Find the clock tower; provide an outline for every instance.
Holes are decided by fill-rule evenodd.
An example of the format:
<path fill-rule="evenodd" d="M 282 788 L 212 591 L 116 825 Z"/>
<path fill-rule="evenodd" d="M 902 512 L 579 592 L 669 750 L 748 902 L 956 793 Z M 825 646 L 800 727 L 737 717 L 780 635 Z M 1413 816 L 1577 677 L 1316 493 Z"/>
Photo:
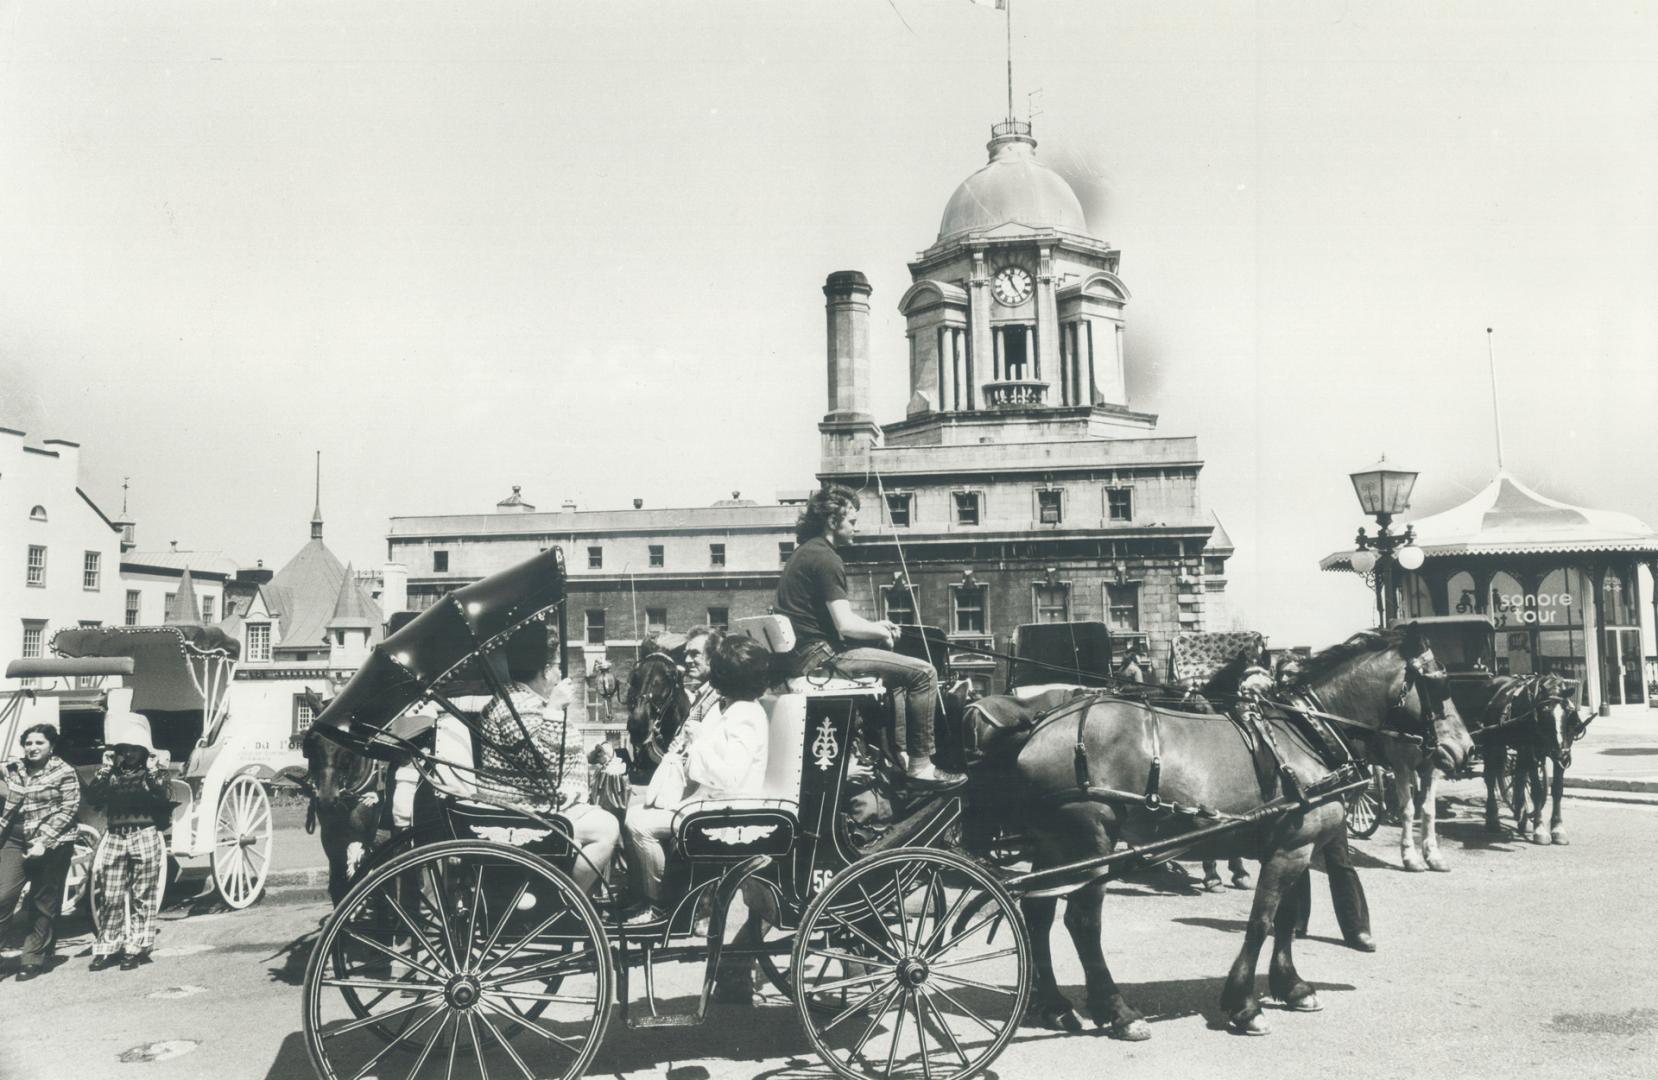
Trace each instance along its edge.
<path fill-rule="evenodd" d="M 1123 310 L 1130 295 L 1117 274 L 1119 251 L 1092 236 L 1079 201 L 1063 178 L 1036 159 L 1030 123 L 1010 119 L 993 125 L 987 164 L 960 184 L 946 206 L 935 243 L 909 264 L 913 283 L 898 304 L 907 321 L 911 392 L 906 416 L 1054 408 L 1127 413 L 1121 342 Z M 1139 430 L 1147 426 L 1124 415 L 1112 418 Z"/>

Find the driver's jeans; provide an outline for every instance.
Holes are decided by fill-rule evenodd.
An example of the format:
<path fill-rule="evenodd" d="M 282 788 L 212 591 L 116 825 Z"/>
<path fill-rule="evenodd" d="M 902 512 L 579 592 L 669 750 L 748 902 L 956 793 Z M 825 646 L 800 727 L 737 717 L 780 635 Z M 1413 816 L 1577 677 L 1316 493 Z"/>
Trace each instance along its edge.
<path fill-rule="evenodd" d="M 934 730 L 938 693 L 935 669 L 928 662 L 879 648 L 859 647 L 835 654 L 820 669 L 851 677 L 877 677 L 890 692 L 904 691 L 904 724 L 897 725 L 896 738 L 898 748 L 914 757 L 931 757 L 936 747 Z"/>
<path fill-rule="evenodd" d="M 73 843 L 65 843 L 50 849 L 40 858 L 25 859 L 26 845 L 8 835 L 0 838 L 0 941 L 10 932 L 14 916 L 23 920 L 29 931 L 23 944 L 20 965 L 27 967 L 37 967 L 46 964 L 52 955 L 56 937 L 55 919 L 61 904 L 65 880 L 73 854 Z M 14 911 L 24 884 L 30 884 L 30 894 L 19 910 Z"/>

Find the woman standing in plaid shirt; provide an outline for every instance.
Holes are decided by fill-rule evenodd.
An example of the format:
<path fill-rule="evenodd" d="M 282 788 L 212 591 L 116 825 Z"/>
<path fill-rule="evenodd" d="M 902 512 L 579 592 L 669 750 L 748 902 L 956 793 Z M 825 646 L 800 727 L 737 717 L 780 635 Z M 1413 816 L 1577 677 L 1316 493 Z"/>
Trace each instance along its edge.
<path fill-rule="evenodd" d="M 156 897 L 161 875 L 166 872 L 166 850 L 161 832 L 171 811 L 167 782 L 151 740 L 149 722 L 143 715 L 129 712 L 105 717 L 106 740 L 113 746 L 105 764 L 87 785 L 86 800 L 106 813 L 106 833 L 98 847 L 91 873 L 93 894 L 99 904 L 99 933 L 93 948 L 92 970 L 104 970 L 119 960 L 122 970 L 131 970 L 148 961 L 155 937 Z"/>
<path fill-rule="evenodd" d="M 22 758 L 7 761 L 4 768 L 5 808 L 0 813 L 0 941 L 8 934 L 18 897 L 26 883 L 31 887 L 24 911 L 32 923 L 20 959 L 17 981 L 29 981 L 44 972 L 55 942 L 55 922 L 72 853 L 81 793 L 75 771 L 54 753 L 59 731 L 51 724 L 35 724 L 21 734 Z"/>

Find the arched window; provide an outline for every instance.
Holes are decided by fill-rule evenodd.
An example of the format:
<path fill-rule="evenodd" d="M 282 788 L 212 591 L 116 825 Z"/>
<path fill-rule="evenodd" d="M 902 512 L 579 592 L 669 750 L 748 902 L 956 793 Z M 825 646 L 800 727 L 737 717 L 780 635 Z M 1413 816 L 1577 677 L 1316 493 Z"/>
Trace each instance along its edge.
<path fill-rule="evenodd" d="M 1551 570 L 1544 576 L 1538 588 L 1536 614 L 1538 620 L 1534 652 L 1538 671 L 1580 680 L 1585 676 L 1584 652 L 1585 578 L 1580 570 L 1573 568 Z"/>
<path fill-rule="evenodd" d="M 1485 605 L 1482 597 L 1476 593 L 1474 576 L 1465 570 L 1451 576 L 1447 584 L 1447 595 L 1452 614 L 1467 614 L 1485 611 Z"/>
<path fill-rule="evenodd" d="M 1499 572 L 1493 575 L 1490 585 L 1488 610 L 1496 627 L 1496 674 L 1529 675 L 1536 670 L 1533 653 L 1534 643 L 1531 631 L 1536 615 L 1535 598 L 1516 577 L 1506 572 Z"/>
<path fill-rule="evenodd" d="M 37 504 L 31 510 L 29 516 L 31 521 L 47 522 L 47 513 L 45 507 Z"/>
<path fill-rule="evenodd" d="M 1424 575 L 1417 571 L 1405 574 L 1403 588 L 1405 613 L 1412 618 L 1432 616 L 1440 613 L 1435 611 L 1430 586 Z"/>

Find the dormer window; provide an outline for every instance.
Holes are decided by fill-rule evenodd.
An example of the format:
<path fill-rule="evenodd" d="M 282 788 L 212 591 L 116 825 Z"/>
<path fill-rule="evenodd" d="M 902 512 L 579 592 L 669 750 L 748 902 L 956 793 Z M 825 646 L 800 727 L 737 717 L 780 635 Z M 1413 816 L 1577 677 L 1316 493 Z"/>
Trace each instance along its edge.
<path fill-rule="evenodd" d="M 44 507 L 40 505 L 36 505 L 31 510 L 29 516 L 30 520 L 45 523 L 47 520 L 47 513 Z"/>

